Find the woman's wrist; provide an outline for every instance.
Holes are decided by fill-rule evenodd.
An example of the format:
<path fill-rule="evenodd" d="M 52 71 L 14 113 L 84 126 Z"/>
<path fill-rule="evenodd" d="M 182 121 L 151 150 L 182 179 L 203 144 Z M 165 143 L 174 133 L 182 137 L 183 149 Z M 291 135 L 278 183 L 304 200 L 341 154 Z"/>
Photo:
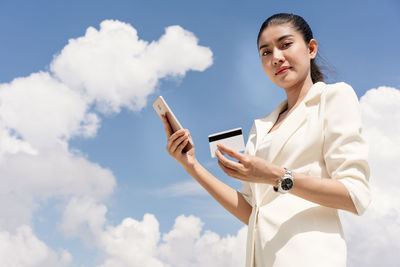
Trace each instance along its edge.
<path fill-rule="evenodd" d="M 183 166 L 186 172 L 190 173 L 189 174 L 193 173 L 197 168 L 198 170 L 198 168 L 200 164 L 197 160 L 198 159 L 194 159 L 193 161 Z"/>
<path fill-rule="evenodd" d="M 274 166 L 272 170 L 272 185 L 276 187 L 279 185 L 279 180 L 283 177 L 285 173 L 285 169 L 282 167 L 275 165 Z"/>

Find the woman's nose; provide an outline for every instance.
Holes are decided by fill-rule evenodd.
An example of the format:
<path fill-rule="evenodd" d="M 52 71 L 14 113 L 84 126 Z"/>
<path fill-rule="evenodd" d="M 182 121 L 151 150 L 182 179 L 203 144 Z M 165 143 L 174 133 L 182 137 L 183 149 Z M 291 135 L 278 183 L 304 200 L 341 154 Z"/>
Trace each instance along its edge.
<path fill-rule="evenodd" d="M 281 51 L 278 49 L 274 49 L 273 54 L 273 61 L 274 65 L 278 64 L 280 62 L 284 62 L 284 57 L 282 51 Z"/>

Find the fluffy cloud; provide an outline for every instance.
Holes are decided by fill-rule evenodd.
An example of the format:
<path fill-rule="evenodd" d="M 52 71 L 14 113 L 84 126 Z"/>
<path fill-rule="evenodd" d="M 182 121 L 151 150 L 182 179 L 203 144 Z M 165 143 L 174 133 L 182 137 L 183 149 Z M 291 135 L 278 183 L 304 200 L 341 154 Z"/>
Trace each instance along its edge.
<path fill-rule="evenodd" d="M 159 229 L 159 224 L 154 215 L 149 214 L 145 214 L 142 222 L 129 218 L 124 219 L 122 223 L 115 227 L 108 227 L 107 231 L 104 232 L 99 236 L 101 248 L 106 256 L 103 266 L 118 267 L 130 266 L 135 267 L 135 266 L 152 267 L 165 266 L 161 260 L 157 258 L 157 247 L 160 236 Z"/>
<path fill-rule="evenodd" d="M 17 229 L 15 234 L 11 234 L 8 232 L 0 232 L 0 265 L 3 266 L 22 267 L 33 266 L 66 266 L 72 261 L 72 257 L 66 250 L 62 250 L 58 253 L 56 253 L 48 247 L 33 234 L 32 230 L 29 226 L 23 225 Z"/>
<path fill-rule="evenodd" d="M 58 150 L 54 149 L 50 152 L 44 152 L 38 155 L 30 155 L 22 153 L 9 155 L 0 162 L 0 173 L 1 181 L 0 194 L 2 202 L 0 202 L 0 210 L 1 214 L 9 214 L 9 217 L 2 217 L 0 224 L 1 229 L 13 230 L 21 224 L 31 224 L 32 214 L 38 206 L 40 202 L 52 198 L 62 197 L 68 199 L 74 196 L 87 196 L 99 200 L 106 200 L 113 191 L 116 183 L 115 179 L 111 171 L 91 162 L 84 158 L 63 150 Z"/>
<path fill-rule="evenodd" d="M 89 136 L 94 136 L 97 130 L 99 119 L 94 113 L 88 113 L 88 103 L 82 96 L 54 78 L 48 72 L 39 72 L 26 77 L 14 79 L 11 83 L 5 84 L 0 84 L 0 95 L 1 103 L 0 108 L 1 120 L 5 129 L 12 129 L 13 132 L 26 143 L 30 144 L 33 148 L 42 150 L 51 147 L 58 146 L 60 142 L 65 141 L 76 135 Z"/>
<path fill-rule="evenodd" d="M 182 215 L 176 218 L 173 228 L 170 232 L 163 235 L 163 243 L 160 244 L 159 249 L 160 258 L 172 266 L 182 267 L 191 266 L 195 267 L 206 266 L 244 266 L 246 238 L 247 236 L 247 227 L 243 227 L 238 231 L 236 236 L 229 236 L 222 238 L 217 234 L 210 231 L 206 231 L 202 234 L 202 230 L 203 224 L 199 218 L 192 216 L 187 216 Z"/>
<path fill-rule="evenodd" d="M 69 236 L 78 236 L 85 239 L 88 244 L 103 233 L 105 208 L 103 204 L 113 192 L 117 181 L 112 172 L 87 159 L 80 151 L 71 151 L 68 142 L 74 137 L 94 138 L 101 124 L 99 113 L 119 112 L 122 107 L 139 112 L 147 103 L 147 97 L 155 91 L 161 79 L 169 76 L 182 77 L 190 70 L 203 71 L 212 64 L 212 53 L 210 49 L 199 45 L 195 35 L 179 26 L 169 26 L 159 40 L 150 43 L 139 39 L 136 31 L 131 25 L 118 21 L 106 20 L 101 23 L 99 30 L 89 26 L 84 36 L 71 40 L 53 60 L 50 64 L 50 71 L 33 73 L 26 77 L 19 77 L 8 83 L 0 84 L 0 215 L 1 246 L 0 266 L 56 266 L 70 261 L 70 255 L 65 251 L 58 256 L 34 235 L 30 226 L 36 210 L 44 203 L 55 198 L 69 204 L 65 208 L 61 229 Z M 28 251 L 32 243 L 38 246 L 35 255 L 25 261 L 7 251 Z M 112 255 L 106 245 L 103 250 Z M 85 228 L 82 224 L 83 221 L 89 225 Z M 84 231 L 89 226 L 89 235 Z"/>
<path fill-rule="evenodd" d="M 341 213 L 346 238 L 348 242 L 348 258 L 349 266 L 398 266 L 398 252 L 400 248 L 400 196 L 398 192 L 400 185 L 399 175 L 400 169 L 398 162 L 400 158 L 400 105 L 400 91 L 390 87 L 380 87 L 376 89 L 368 90 L 365 95 L 360 98 L 364 127 L 363 132 L 370 145 L 369 159 L 371 170 L 370 184 L 372 195 L 372 201 L 370 206 L 362 217 L 353 216 L 347 213 Z"/>
<path fill-rule="evenodd" d="M 247 226 L 240 229 L 235 236 L 227 236 L 222 238 L 216 233 L 209 231 L 202 232 L 203 224 L 199 218 L 192 216 L 186 216 L 182 215 L 176 218 L 173 228 L 170 232 L 163 234 L 161 241 L 158 226 L 158 222 L 154 216 L 150 214 L 145 214 L 142 223 L 129 218 L 124 220 L 121 224 L 116 227 L 110 227 L 102 236 L 102 244 L 106 255 L 108 255 L 103 266 L 119 266 L 117 267 L 140 266 L 202 267 L 205 266 L 213 267 L 226 266 L 244 266 L 245 247 L 247 232 Z"/>
<path fill-rule="evenodd" d="M 131 25 L 117 21 L 108 20 L 101 22 L 99 31 L 90 26 L 86 32 L 85 36 L 75 39 L 71 39 L 61 52 L 54 59 L 51 65 L 51 69 L 55 76 L 71 88 L 81 92 L 88 97 L 88 101 L 96 101 L 98 109 L 103 112 L 118 112 L 122 106 L 134 111 L 139 111 L 147 105 L 147 96 L 153 93 L 160 79 L 169 76 L 183 76 L 189 70 L 203 71 L 212 64 L 212 53 L 209 48 L 197 45 L 198 39 L 190 32 L 185 30 L 179 26 L 171 26 L 166 28 L 165 33 L 158 41 L 149 42 L 139 39 L 137 32 Z"/>
<path fill-rule="evenodd" d="M 159 223 L 153 214 L 145 214 L 141 222 L 127 217 L 117 226 L 106 225 L 105 216 L 106 208 L 101 204 L 87 199 L 72 199 L 64 213 L 64 223 L 63 228 L 70 233 L 79 233 L 79 236 L 91 239 L 93 244 L 101 251 L 104 257 L 103 267 L 140 267 L 168 267 L 186 267 L 191 266 L 195 267 L 210 266 L 244 266 L 244 261 L 247 227 L 240 229 L 236 235 L 221 238 L 218 234 L 210 231 L 202 232 L 203 224 L 199 218 L 192 216 L 186 216 L 182 215 L 176 218 L 175 223 L 171 231 L 162 235 L 159 231 Z"/>
<path fill-rule="evenodd" d="M 92 198 L 86 196 L 79 198 L 75 197 L 70 200 L 64 211 L 63 219 L 62 221 L 61 228 L 64 232 L 65 236 L 72 237 L 79 237 L 85 240 L 87 245 L 90 246 L 96 241 L 94 237 L 95 237 L 101 233 L 105 222 L 105 216 L 107 209 L 104 205 L 98 203 Z"/>

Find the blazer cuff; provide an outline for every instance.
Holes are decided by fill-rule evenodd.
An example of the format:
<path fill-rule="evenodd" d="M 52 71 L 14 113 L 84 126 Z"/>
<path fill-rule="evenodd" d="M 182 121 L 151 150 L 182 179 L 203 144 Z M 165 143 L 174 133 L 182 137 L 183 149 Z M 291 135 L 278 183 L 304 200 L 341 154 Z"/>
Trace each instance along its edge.
<path fill-rule="evenodd" d="M 347 189 L 354 204 L 357 211 L 356 215 L 362 216 L 364 213 L 368 207 L 371 201 L 371 198 L 369 188 L 366 184 L 360 181 L 353 178 L 345 178 L 341 179 L 337 180 L 342 183 Z"/>

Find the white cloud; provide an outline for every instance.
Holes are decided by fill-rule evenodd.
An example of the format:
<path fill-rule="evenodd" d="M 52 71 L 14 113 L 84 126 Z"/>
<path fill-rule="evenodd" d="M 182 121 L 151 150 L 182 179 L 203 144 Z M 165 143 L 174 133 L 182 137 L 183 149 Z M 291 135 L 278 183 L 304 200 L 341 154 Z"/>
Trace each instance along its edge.
<path fill-rule="evenodd" d="M 76 135 L 89 136 L 93 136 L 95 132 L 93 128 L 97 130 L 99 121 L 96 115 L 88 112 L 88 103 L 80 94 L 68 88 L 65 84 L 61 83 L 55 79 L 47 72 L 39 72 L 26 77 L 13 79 L 12 83 L 0 84 L 0 98 L 1 100 L 0 111 L 2 123 L 5 129 L 12 129 L 25 143 L 29 144 L 36 150 L 41 150 L 51 148 L 55 146 L 64 145 L 67 140 Z"/>
<path fill-rule="evenodd" d="M 2 159 L 4 154 L 15 154 L 21 152 L 26 153 L 32 155 L 37 155 L 38 151 L 32 147 L 29 143 L 22 140 L 18 138 L 18 136 L 13 135 L 10 130 L 5 127 L 3 121 L 0 120 L 0 162 Z"/>
<path fill-rule="evenodd" d="M 154 215 L 149 214 L 145 214 L 142 221 L 137 221 L 131 218 L 124 219 L 121 224 L 115 227 L 109 226 L 106 231 L 99 236 L 101 247 L 106 257 L 104 264 L 101 266 L 130 266 L 134 267 L 137 266 L 150 267 L 165 266 L 157 257 L 157 244 L 160 237 L 159 228 L 159 224 Z"/>
<path fill-rule="evenodd" d="M 370 144 L 369 161 L 371 170 L 370 185 L 372 193 L 372 203 L 363 216 L 359 217 L 341 211 L 346 239 L 348 243 L 348 258 L 349 266 L 397 266 L 399 258 L 398 253 L 400 249 L 400 195 L 398 191 L 400 187 L 400 167 L 399 163 L 400 155 L 400 90 L 383 86 L 376 89 L 368 90 L 365 95 L 360 98 L 364 126 L 363 133 Z"/>
<path fill-rule="evenodd" d="M 147 267 L 168 267 L 198 267 L 206 266 L 210 267 L 229 266 L 244 266 L 244 261 L 247 227 L 242 227 L 235 236 L 221 237 L 217 234 L 207 230 L 202 233 L 203 224 L 200 219 L 194 216 L 188 216 L 182 215 L 176 218 L 175 223 L 171 231 L 162 235 L 159 231 L 159 223 L 153 214 L 145 214 L 141 222 L 131 218 L 126 218 L 117 226 L 106 225 L 105 216 L 106 207 L 89 199 L 73 199 L 65 211 L 63 229 L 71 233 L 79 233 L 83 237 L 92 239 L 92 244 L 100 250 L 104 258 L 103 267 Z"/>
<path fill-rule="evenodd" d="M 0 232 L 0 266 L 20 267 L 35 266 L 66 266 L 71 262 L 72 258 L 69 252 L 62 250 L 58 253 L 55 252 L 48 247 L 33 234 L 32 230 L 29 226 L 23 225 L 18 228 L 15 234 L 11 234 L 8 232 Z"/>
<path fill-rule="evenodd" d="M 246 240 L 247 234 L 247 227 L 245 226 L 238 231 L 236 236 L 229 236 L 221 238 L 218 234 L 208 230 L 201 234 L 203 224 L 199 218 L 192 216 L 186 216 L 182 215 L 176 218 L 173 228 L 170 232 L 163 235 L 162 242 L 159 247 L 160 256 L 168 265 L 179 267 L 222 266 L 244 266 Z"/>
<path fill-rule="evenodd" d="M 128 24 L 113 20 L 105 20 L 100 25 L 99 31 L 90 26 L 86 32 L 85 36 L 75 39 L 71 39 L 61 52 L 54 59 L 51 65 L 51 70 L 60 80 L 71 88 L 81 92 L 88 97 L 89 101 L 96 101 L 98 110 L 105 112 L 119 112 L 122 106 L 134 111 L 139 111 L 147 105 L 147 96 L 153 93 L 160 79 L 170 76 L 183 76 L 189 70 L 203 71 L 212 64 L 212 53 L 209 48 L 197 45 L 198 41 L 194 34 L 178 26 L 170 26 L 166 28 L 165 33 L 158 41 L 148 42 L 140 39 L 135 28 Z"/>
<path fill-rule="evenodd" d="M 103 234 L 103 245 L 106 249 L 104 251 L 108 257 L 105 261 L 104 266 L 146 266 L 201 267 L 206 266 L 210 267 L 229 266 L 244 266 L 245 247 L 247 232 L 247 226 L 240 229 L 236 236 L 229 236 L 221 238 L 217 233 L 209 231 L 202 232 L 203 224 L 199 218 L 192 216 L 186 216 L 182 215 L 176 218 L 173 228 L 169 233 L 164 233 L 161 242 L 158 227 L 158 222 L 154 216 L 150 214 L 146 214 L 141 222 L 128 218 L 115 228 L 111 227 Z M 107 263 L 119 263 L 119 265 L 112 265 Z"/>
<path fill-rule="evenodd" d="M 107 209 L 104 205 L 97 203 L 94 199 L 87 197 L 78 198 L 74 197 L 69 202 L 66 207 L 64 211 L 62 223 L 61 228 L 64 232 L 65 236 L 70 237 L 79 237 L 85 240 L 87 245 L 90 246 L 94 243 L 97 243 L 93 236 L 99 235 L 102 232 L 105 221 L 105 216 Z"/>
<path fill-rule="evenodd" d="M 50 152 L 44 152 L 37 156 L 29 155 L 22 153 L 6 156 L 0 163 L 0 178 L 2 176 L 0 190 L 0 214 L 8 214 L 13 216 L 3 217 L 0 220 L 0 229 L 12 230 L 22 224 L 30 224 L 33 214 L 40 202 L 53 198 L 63 198 L 68 199 L 75 196 L 85 196 L 90 197 L 99 201 L 106 200 L 113 191 L 116 183 L 115 179 L 111 171 L 103 168 L 97 164 L 93 163 L 82 157 L 61 150 L 54 150 Z"/>

